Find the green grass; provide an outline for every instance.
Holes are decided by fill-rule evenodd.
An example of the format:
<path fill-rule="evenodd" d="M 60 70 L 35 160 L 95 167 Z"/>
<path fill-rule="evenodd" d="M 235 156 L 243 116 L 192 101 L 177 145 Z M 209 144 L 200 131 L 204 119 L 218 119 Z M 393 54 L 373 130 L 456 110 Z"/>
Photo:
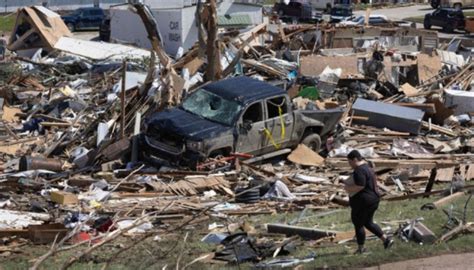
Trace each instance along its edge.
<path fill-rule="evenodd" d="M 304 265 L 305 269 L 311 269 L 323 267 L 335 268 L 371 266 L 391 262 L 450 253 L 473 252 L 474 234 L 460 236 L 453 240 L 446 243 L 431 245 L 419 245 L 413 242 L 405 243 L 397 238 L 393 248 L 388 251 L 383 250 L 380 240 L 367 240 L 366 245 L 371 254 L 360 256 L 352 255 L 356 248 L 356 242 L 351 242 L 343 244 L 329 243 L 318 245 L 311 241 L 298 240 L 297 249 L 289 256 L 300 258 L 314 252 L 318 255 L 314 262 Z M 175 268 L 177 257 L 182 253 L 180 267 L 205 254 L 215 251 L 218 246 L 203 243 L 199 241 L 207 232 L 207 224 L 187 226 L 189 237 L 185 245 L 182 240 L 186 232 L 175 232 L 169 235 L 161 235 L 162 241 L 154 241 L 150 239 L 118 257 L 110 269 L 160 269 L 167 264 L 169 269 Z M 420 210 L 421 205 L 434 201 L 440 197 L 432 197 L 413 200 L 386 202 L 382 202 L 375 216 L 375 221 L 385 227 L 381 222 L 386 222 L 424 217 L 423 223 L 428 227 L 439 237 L 444 233 L 443 227 L 448 219 L 441 209 L 429 210 Z M 323 217 L 313 217 L 323 211 L 308 211 L 298 226 L 344 231 L 353 230 L 350 220 L 350 209 L 343 210 Z M 245 217 L 232 217 L 228 220 L 211 218 L 210 223 L 216 222 L 220 224 L 240 222 L 245 220 L 255 227 L 258 232 L 265 232 L 264 223 L 286 223 L 298 217 L 299 212 L 273 214 Z M 31 265 L 30 260 L 47 252 L 48 246 L 28 246 L 23 248 L 22 252 L 0 260 L 0 269 L 25 269 Z M 100 269 L 104 261 L 117 251 L 119 244 L 127 244 L 131 238 L 124 237 L 117 241 L 101 248 L 84 260 L 77 263 L 70 269 Z M 73 252 L 60 254 L 46 261 L 43 269 L 57 269 Z M 459 218 L 468 195 L 464 195 L 451 205 L 445 205 L 444 209 L 453 209 Z M 200 263 L 196 263 L 189 269 L 239 269 L 231 264 L 226 266 Z M 474 199 L 469 206 L 467 221 L 474 221 Z M 240 264 L 240 269 L 249 269 L 253 267 L 251 263 Z M 393 225 L 391 230 L 395 230 L 397 226 Z"/>
<path fill-rule="evenodd" d="M 404 20 L 417 23 L 423 24 L 424 18 L 425 17 L 423 14 L 422 16 L 410 17 L 404 19 Z M 474 16 L 474 11 L 463 11 L 465 17 Z"/>
<path fill-rule="evenodd" d="M 15 14 L 8 14 L 10 15 L 0 16 L 0 32 L 11 32 L 13 29 L 15 22 L 16 18 Z"/>

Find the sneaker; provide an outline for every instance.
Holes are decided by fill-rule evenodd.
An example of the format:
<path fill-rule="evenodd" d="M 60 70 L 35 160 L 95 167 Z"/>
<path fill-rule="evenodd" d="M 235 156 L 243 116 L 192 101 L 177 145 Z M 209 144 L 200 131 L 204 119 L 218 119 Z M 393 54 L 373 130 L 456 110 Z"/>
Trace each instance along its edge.
<path fill-rule="evenodd" d="M 394 244 L 394 240 L 390 237 L 386 239 L 383 243 L 385 249 L 389 249 Z"/>

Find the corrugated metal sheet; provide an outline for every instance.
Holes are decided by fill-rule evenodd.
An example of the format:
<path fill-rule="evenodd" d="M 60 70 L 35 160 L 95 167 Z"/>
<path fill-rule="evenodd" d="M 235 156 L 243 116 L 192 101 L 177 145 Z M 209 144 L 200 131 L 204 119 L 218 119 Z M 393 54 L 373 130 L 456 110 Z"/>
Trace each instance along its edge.
<path fill-rule="evenodd" d="M 243 14 L 239 15 L 235 15 L 229 14 L 231 15 L 224 15 L 218 16 L 218 25 L 221 26 L 244 26 L 251 25 L 252 21 L 249 15 Z"/>

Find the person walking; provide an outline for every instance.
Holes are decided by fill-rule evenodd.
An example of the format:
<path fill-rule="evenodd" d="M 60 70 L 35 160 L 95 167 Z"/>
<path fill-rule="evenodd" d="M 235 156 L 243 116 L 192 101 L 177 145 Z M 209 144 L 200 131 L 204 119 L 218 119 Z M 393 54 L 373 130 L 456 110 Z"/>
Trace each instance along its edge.
<path fill-rule="evenodd" d="M 351 209 L 351 219 L 354 226 L 358 247 L 356 253 L 359 254 L 366 252 L 364 246 L 366 237 L 365 228 L 366 228 L 383 241 L 383 245 L 385 249 L 390 248 L 394 242 L 392 238 L 386 236 L 378 225 L 373 222 L 373 218 L 379 204 L 380 197 L 376 181 L 376 176 L 373 170 L 363 158 L 359 151 L 353 150 L 347 156 L 348 162 L 353 170 L 352 180 L 344 182 L 345 186 L 345 190 L 349 193 L 350 197 L 349 201 Z"/>

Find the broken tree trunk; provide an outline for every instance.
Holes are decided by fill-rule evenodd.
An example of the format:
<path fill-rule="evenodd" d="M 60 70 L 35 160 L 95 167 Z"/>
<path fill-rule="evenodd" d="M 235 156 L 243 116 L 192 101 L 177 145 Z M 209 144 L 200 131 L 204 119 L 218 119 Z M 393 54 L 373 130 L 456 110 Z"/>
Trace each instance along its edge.
<path fill-rule="evenodd" d="M 207 81 L 212 81 L 219 80 L 221 76 L 220 53 L 220 49 L 219 42 L 217 38 L 217 7 L 216 0 L 208 0 L 207 11 L 206 29 L 207 33 L 207 43 L 206 48 L 208 64 L 207 67 L 205 77 Z"/>
<path fill-rule="evenodd" d="M 133 5 L 144 24 L 154 52 L 155 52 L 163 68 L 161 70 L 161 81 L 164 86 L 162 92 L 161 102 L 158 110 L 164 109 L 165 107 L 179 103 L 183 86 L 182 79 L 178 76 L 171 63 L 171 60 L 162 47 L 161 43 L 161 38 L 158 31 L 157 24 L 149 8 L 145 5 L 141 3 L 133 4 Z M 146 79 L 148 83 L 152 77 L 150 72 L 154 72 L 154 69 L 150 69 Z M 145 94 L 148 89 L 144 89 Z"/>
<path fill-rule="evenodd" d="M 438 239 L 438 242 L 442 242 L 447 241 L 451 239 L 457 235 L 462 233 L 469 232 L 473 232 L 474 230 L 474 223 L 470 222 L 471 223 L 461 224 L 459 225 L 443 235 Z"/>

